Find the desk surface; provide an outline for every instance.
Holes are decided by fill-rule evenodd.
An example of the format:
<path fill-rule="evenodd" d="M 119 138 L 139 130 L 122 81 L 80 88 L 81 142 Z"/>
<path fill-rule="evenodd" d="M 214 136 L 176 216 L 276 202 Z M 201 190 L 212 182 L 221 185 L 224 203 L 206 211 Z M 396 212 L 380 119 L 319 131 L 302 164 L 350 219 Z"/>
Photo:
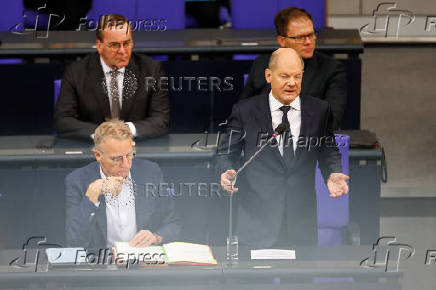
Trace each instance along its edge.
<path fill-rule="evenodd" d="M 93 145 L 92 141 L 88 142 L 64 139 L 51 136 L 45 136 L 36 135 L 32 136 L 0 136 L 0 164 L 15 162 L 65 162 L 72 161 L 89 162 L 95 159 L 92 151 Z M 188 160 L 209 161 L 214 155 L 215 146 L 204 146 L 206 139 L 206 134 L 170 134 L 165 136 L 150 139 L 137 142 L 136 149 L 137 157 L 153 160 L 170 160 L 174 161 L 190 159 Z M 42 144 L 46 145 L 54 142 L 53 148 L 37 148 Z M 207 142 L 211 144 L 216 143 L 216 135 L 210 137 Z"/>
<path fill-rule="evenodd" d="M 17 164 L 21 163 L 38 162 L 54 162 L 58 163 L 75 161 L 80 162 L 89 162 L 95 160 L 92 151 L 93 142 L 87 142 L 56 138 L 52 136 L 45 136 L 36 135 L 32 136 L 0 136 L 0 167 L 4 167 L 13 163 Z M 189 160 L 194 161 L 210 161 L 214 155 L 217 138 L 216 134 L 172 134 L 169 135 L 137 142 L 136 150 L 138 158 L 144 158 L 152 160 L 167 161 Z M 371 159 L 380 160 L 382 153 L 380 149 L 350 149 L 349 154 L 350 158 Z M 54 141 L 54 146 L 51 148 L 38 148 L 38 145 L 45 143 L 49 144 Z"/>
<path fill-rule="evenodd" d="M 10 260 L 24 252 L 20 250 L 0 251 L 0 288 L 30 287 L 73 289 L 97 289 L 92 287 L 112 288 L 153 289 L 276 289 L 331 289 L 339 290 L 364 289 L 401 289 L 402 272 L 385 272 L 381 269 L 369 269 L 360 267 L 359 261 L 371 253 L 370 246 L 356 246 L 334 247 L 296 248 L 297 259 L 290 261 L 240 261 L 234 264 L 222 262 L 215 266 L 179 266 L 171 265 L 167 267 L 137 267 L 126 269 L 111 265 L 98 268 L 66 268 L 40 267 L 41 272 L 35 272 L 33 267 L 17 269 L 8 265 Z M 299 258 L 299 253 L 312 253 L 312 257 L 317 254 L 318 259 L 314 260 Z"/>
<path fill-rule="evenodd" d="M 185 29 L 181 30 L 153 31 L 134 31 L 135 46 L 133 51 L 150 54 L 199 54 L 232 53 L 269 53 L 278 47 L 274 30 L 266 29 Z M 27 32 L 23 34 L 14 34 L 10 32 L 0 32 L 0 39 L 2 43 L 0 47 L 0 56 L 4 57 L 19 56 L 73 55 L 87 54 L 95 51 L 95 32 L 85 31 L 51 31 L 47 34 L 43 31 L 36 34 L 32 32 Z M 363 45 L 358 30 L 343 30 L 327 29 L 320 32 L 317 42 L 317 49 L 329 53 L 343 53 L 357 55 L 363 52 Z"/>

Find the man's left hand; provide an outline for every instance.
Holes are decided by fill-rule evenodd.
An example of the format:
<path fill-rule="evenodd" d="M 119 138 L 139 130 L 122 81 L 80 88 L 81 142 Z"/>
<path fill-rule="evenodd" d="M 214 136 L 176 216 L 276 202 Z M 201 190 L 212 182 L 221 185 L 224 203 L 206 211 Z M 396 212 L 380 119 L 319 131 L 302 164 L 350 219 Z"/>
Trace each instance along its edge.
<path fill-rule="evenodd" d="M 333 198 L 337 198 L 345 194 L 347 194 L 349 189 L 346 181 L 349 180 L 349 176 L 346 175 L 341 173 L 331 173 L 327 182 L 327 186 L 330 193 L 329 197 Z"/>
<path fill-rule="evenodd" d="M 156 234 L 153 234 L 151 231 L 147 230 L 141 230 L 133 237 L 129 244 L 132 247 L 147 247 L 153 244 L 159 244 L 162 242 L 162 238 Z"/>

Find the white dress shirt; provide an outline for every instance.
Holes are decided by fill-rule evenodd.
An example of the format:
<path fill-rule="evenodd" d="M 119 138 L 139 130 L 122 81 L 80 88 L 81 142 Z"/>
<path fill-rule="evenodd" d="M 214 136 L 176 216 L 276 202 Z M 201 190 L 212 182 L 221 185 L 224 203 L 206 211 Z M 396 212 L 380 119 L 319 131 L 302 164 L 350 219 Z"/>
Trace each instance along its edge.
<path fill-rule="evenodd" d="M 102 66 L 106 82 L 106 86 L 109 99 L 109 103 L 111 110 L 112 108 L 112 97 L 110 83 L 111 79 L 111 75 L 110 74 L 113 69 L 107 65 L 101 57 L 100 56 L 100 61 Z M 123 90 L 124 78 L 124 74 L 126 69 L 127 68 L 123 67 L 117 70 L 119 72 L 117 75 L 118 90 L 120 94 L 119 99 L 120 105 L 120 109 L 122 108 L 122 104 L 123 100 L 122 96 Z M 136 137 L 136 128 L 132 122 L 126 122 L 128 125 L 134 137 L 135 135 Z"/>
<path fill-rule="evenodd" d="M 290 124 L 290 128 L 292 136 L 294 154 L 296 149 L 298 138 L 300 134 L 301 120 L 301 101 L 298 95 L 297 98 L 289 104 L 291 108 L 290 109 L 287 114 L 288 119 Z M 283 112 L 279 109 L 284 105 L 277 100 L 272 94 L 272 91 L 270 91 L 269 96 L 269 104 L 271 112 L 272 124 L 274 130 L 278 125 L 282 123 Z M 283 157 L 283 146 L 286 140 L 282 140 L 281 134 L 277 139 L 278 143 L 278 149 Z"/>
<path fill-rule="evenodd" d="M 135 195 L 133 189 L 133 184 L 124 184 L 123 182 L 121 193 L 116 197 L 112 197 L 111 193 L 105 195 L 106 205 L 107 231 L 107 247 L 112 247 L 115 242 L 120 241 L 129 242 L 137 232 L 135 204 Z M 101 178 L 106 178 L 106 177 L 100 166 L 100 174 Z M 130 171 L 127 179 L 132 182 Z M 96 206 L 100 206 L 97 202 Z"/>

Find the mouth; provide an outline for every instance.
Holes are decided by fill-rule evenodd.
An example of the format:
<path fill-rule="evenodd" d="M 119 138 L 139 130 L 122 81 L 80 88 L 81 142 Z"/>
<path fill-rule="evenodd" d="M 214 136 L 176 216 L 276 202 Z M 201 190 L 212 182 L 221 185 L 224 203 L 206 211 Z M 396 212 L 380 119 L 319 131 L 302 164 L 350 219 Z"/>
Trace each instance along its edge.
<path fill-rule="evenodd" d="M 294 90 L 290 89 L 283 91 L 287 94 L 295 94 L 296 92 L 295 88 Z"/>

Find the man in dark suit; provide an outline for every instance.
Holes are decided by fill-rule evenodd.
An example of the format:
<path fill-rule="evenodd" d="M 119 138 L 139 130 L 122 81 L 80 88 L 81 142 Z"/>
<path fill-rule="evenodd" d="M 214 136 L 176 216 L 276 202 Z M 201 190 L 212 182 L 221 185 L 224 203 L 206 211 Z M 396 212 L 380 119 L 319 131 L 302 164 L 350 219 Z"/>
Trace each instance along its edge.
<path fill-rule="evenodd" d="M 331 131 L 329 103 L 313 97 L 300 95 L 304 66 L 303 61 L 297 52 L 290 48 L 280 48 L 272 54 L 269 65 L 265 72 L 266 81 L 271 84 L 271 92 L 249 98 L 236 103 L 228 120 L 229 133 L 222 140 L 218 149 L 217 164 L 221 173 L 221 186 L 228 191 L 239 191 L 235 195 L 238 199 L 236 233 L 241 243 L 253 247 L 289 246 L 293 245 L 312 245 L 317 243 L 317 228 L 315 183 L 315 171 L 317 160 L 329 189 L 331 198 L 336 198 L 348 192 L 347 176 L 341 173 L 340 154 L 334 142 L 334 137 Z M 260 147 L 277 126 L 282 123 L 290 130 L 278 138 L 278 143 L 267 147 L 256 158 L 237 178 L 238 188 L 234 187 L 235 183 L 230 181 L 235 172 L 234 160 L 244 152 L 244 159 L 248 160 Z"/>
<path fill-rule="evenodd" d="M 181 228 L 180 223 L 175 213 L 174 202 L 168 193 L 156 192 L 162 182 L 162 173 L 157 164 L 144 160 L 133 160 L 135 143 L 132 139 L 130 128 L 123 122 L 117 120 L 103 123 L 96 129 L 94 141 L 95 146 L 94 154 L 98 162 L 94 162 L 69 174 L 65 179 L 66 191 L 66 239 L 69 246 L 96 248 L 112 247 L 114 242 L 119 241 L 130 242 L 130 246 L 141 247 L 174 241 L 178 238 Z"/>
<path fill-rule="evenodd" d="M 92 54 L 66 68 L 54 114 L 55 127 L 59 137 L 75 138 L 91 140 L 91 136 L 98 125 L 108 119 L 119 119 L 127 122 L 135 138 L 146 138 L 161 135 L 167 133 L 169 124 L 169 111 L 168 94 L 157 86 L 150 85 L 146 79 L 150 79 L 157 81 L 165 75 L 160 63 L 144 55 L 132 54 L 133 41 L 132 36 L 132 30 L 128 23 L 128 19 L 119 15 L 107 15 L 101 17 L 97 31 L 97 53 Z"/>
<path fill-rule="evenodd" d="M 332 123 L 333 129 L 339 129 L 345 109 L 347 100 L 346 83 L 346 74 L 344 68 L 338 61 L 331 57 L 319 52 L 315 52 L 316 35 L 313 26 L 313 21 L 312 16 L 303 9 L 299 9 L 294 7 L 290 7 L 280 11 L 275 17 L 274 21 L 277 33 L 277 42 L 281 47 L 292 48 L 296 50 L 304 60 L 305 66 L 305 70 L 303 78 L 301 91 L 303 95 L 310 95 L 325 100 L 330 104 L 333 116 Z M 261 55 L 254 60 L 245 88 L 239 98 L 242 99 L 269 92 L 270 88 L 264 77 L 264 71 L 268 66 L 270 55 Z"/>

